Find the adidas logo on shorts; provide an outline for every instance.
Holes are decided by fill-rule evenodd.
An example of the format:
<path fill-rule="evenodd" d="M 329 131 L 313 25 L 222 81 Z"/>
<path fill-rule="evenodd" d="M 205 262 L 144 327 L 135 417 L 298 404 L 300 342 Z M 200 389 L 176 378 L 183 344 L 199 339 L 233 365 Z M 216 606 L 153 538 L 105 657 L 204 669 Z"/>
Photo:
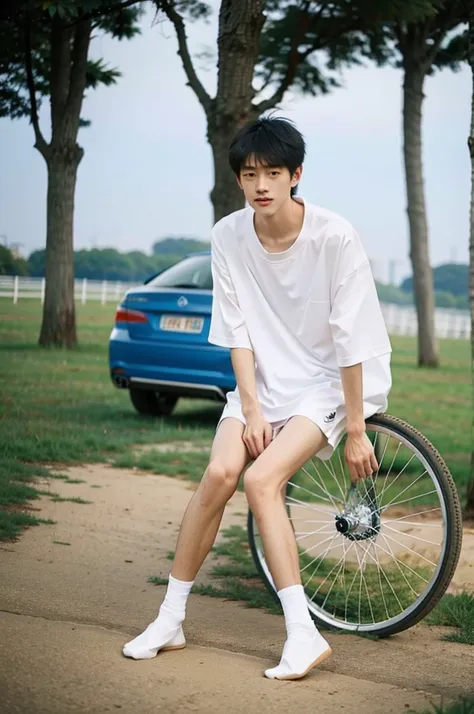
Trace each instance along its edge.
<path fill-rule="evenodd" d="M 335 419 L 336 413 L 337 412 L 333 412 L 324 418 L 324 422 L 326 423 L 330 423 Z"/>

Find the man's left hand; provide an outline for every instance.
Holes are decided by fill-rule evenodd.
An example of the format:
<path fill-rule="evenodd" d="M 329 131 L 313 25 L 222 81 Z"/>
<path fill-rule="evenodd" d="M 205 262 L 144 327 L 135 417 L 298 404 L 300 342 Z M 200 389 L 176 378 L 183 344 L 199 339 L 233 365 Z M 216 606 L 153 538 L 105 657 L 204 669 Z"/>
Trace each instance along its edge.
<path fill-rule="evenodd" d="M 363 432 L 359 435 L 348 435 L 345 447 L 345 459 L 349 469 L 351 483 L 354 484 L 378 471 L 378 465 L 373 446 L 366 433 Z"/>

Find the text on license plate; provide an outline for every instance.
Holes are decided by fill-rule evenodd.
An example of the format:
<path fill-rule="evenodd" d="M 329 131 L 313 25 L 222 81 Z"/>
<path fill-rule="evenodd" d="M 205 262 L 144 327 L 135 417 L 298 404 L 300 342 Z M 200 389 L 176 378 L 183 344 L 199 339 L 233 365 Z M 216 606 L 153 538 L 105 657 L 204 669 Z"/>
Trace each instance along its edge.
<path fill-rule="evenodd" d="M 193 333 L 198 334 L 202 332 L 204 322 L 204 318 L 199 317 L 177 316 L 169 315 L 162 315 L 160 322 L 160 328 L 165 331 L 188 333 Z"/>

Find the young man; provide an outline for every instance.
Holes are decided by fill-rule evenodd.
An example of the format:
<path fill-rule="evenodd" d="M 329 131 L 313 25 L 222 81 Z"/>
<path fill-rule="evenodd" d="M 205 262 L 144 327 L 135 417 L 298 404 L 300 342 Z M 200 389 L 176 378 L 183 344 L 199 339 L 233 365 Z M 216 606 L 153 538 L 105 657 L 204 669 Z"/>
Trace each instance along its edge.
<path fill-rule="evenodd" d="M 302 136 L 287 120 L 266 117 L 240 130 L 230 147 L 230 163 L 249 206 L 219 221 L 212 231 L 213 308 L 209 342 L 229 348 L 238 388 L 228 395 L 212 448 L 210 463 L 188 507 L 182 523 L 166 596 L 157 617 L 142 634 L 124 646 L 123 654 L 138 659 L 154 657 L 158 651 L 186 646 L 183 631 L 186 601 L 195 577 L 216 537 L 226 503 L 234 492 L 245 466 L 244 488 L 263 542 L 265 556 L 281 600 L 288 634 L 279 665 L 264 672 L 272 679 L 298 679 L 330 655 L 331 649 L 310 618 L 301 581 L 295 537 L 282 498 L 288 480 L 314 453 L 326 460 L 346 432 L 345 456 L 352 482 L 366 477 L 378 468 L 373 448 L 365 432 L 365 419 L 386 407 L 390 383 L 390 345 L 368 260 L 354 227 L 339 216 L 294 197 L 302 174 L 305 145 Z"/>

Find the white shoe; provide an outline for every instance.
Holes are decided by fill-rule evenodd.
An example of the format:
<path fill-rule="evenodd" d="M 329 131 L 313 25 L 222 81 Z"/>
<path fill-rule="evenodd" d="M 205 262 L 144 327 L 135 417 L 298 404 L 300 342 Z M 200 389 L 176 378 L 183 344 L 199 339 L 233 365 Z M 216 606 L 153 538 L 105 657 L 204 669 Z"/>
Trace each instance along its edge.
<path fill-rule="evenodd" d="M 123 648 L 123 655 L 137 660 L 142 659 L 150 659 L 155 657 L 159 651 L 166 651 L 182 649 L 186 646 L 186 642 L 182 626 L 169 631 L 164 635 L 158 631 L 162 628 L 157 627 L 157 621 L 154 621 L 139 635 L 131 641 L 125 644 Z"/>
<path fill-rule="evenodd" d="M 310 670 L 318 665 L 331 655 L 332 651 L 328 643 L 316 629 L 314 634 L 308 637 L 302 638 L 299 636 L 288 638 L 284 647 L 281 660 L 277 667 L 269 669 L 264 672 L 265 677 L 272 679 L 285 680 L 295 680 L 304 677 Z"/>

